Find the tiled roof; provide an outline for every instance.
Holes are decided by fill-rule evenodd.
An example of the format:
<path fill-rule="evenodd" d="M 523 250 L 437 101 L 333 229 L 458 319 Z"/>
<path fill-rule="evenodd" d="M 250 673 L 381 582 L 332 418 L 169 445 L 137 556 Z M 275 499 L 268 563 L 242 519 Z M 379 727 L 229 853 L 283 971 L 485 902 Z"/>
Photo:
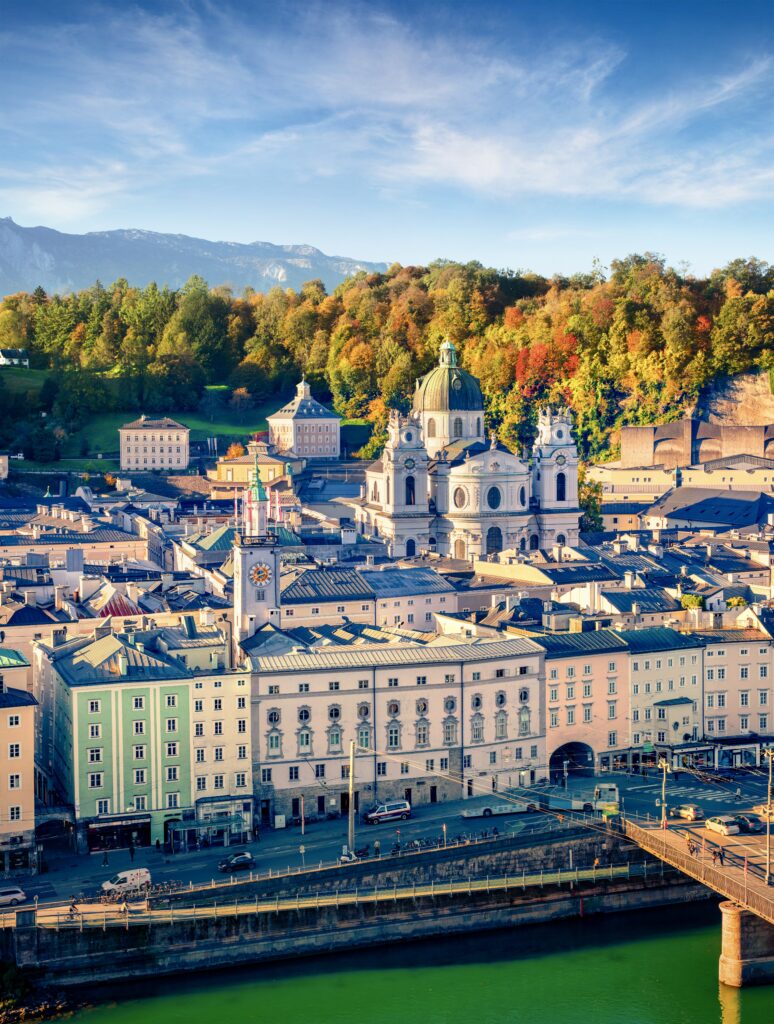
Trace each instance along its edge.
<path fill-rule="evenodd" d="M 122 426 L 120 429 L 124 430 L 131 429 L 174 429 L 189 430 L 184 425 L 168 417 L 164 417 L 157 419 L 151 419 L 143 416 L 138 419 Z"/>

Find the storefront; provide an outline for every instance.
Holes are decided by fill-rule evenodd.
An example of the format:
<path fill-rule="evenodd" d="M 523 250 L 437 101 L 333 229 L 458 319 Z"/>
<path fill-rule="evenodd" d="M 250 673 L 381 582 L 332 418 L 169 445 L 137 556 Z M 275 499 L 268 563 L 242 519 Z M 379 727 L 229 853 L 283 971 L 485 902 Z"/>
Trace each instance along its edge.
<path fill-rule="evenodd" d="M 760 742 L 723 742 L 717 746 L 717 758 L 716 767 L 721 768 L 750 768 L 759 766 L 761 746 Z"/>
<path fill-rule="evenodd" d="M 120 849 L 151 845 L 151 815 L 124 815 L 102 818 L 86 823 L 86 844 L 89 852 Z"/>

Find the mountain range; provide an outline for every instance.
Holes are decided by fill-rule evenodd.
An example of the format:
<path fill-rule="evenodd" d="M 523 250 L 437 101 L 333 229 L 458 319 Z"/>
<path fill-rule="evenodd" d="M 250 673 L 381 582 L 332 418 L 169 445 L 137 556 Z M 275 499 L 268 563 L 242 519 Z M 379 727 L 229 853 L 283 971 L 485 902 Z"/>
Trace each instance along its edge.
<path fill-rule="evenodd" d="M 388 265 L 328 255 L 309 245 L 280 245 L 259 241 L 247 244 L 205 240 L 184 235 L 129 229 L 73 234 L 64 233 L 45 227 L 22 227 L 9 218 L 0 218 L 0 296 L 20 291 L 31 291 L 40 284 L 48 293 L 65 293 L 89 287 L 98 279 L 105 284 L 124 277 L 133 285 L 143 286 L 152 281 L 175 288 L 182 286 L 191 275 L 198 274 L 211 285 L 228 285 L 238 294 L 246 287 L 265 292 L 275 286 L 298 288 L 306 281 L 320 278 L 330 292 L 346 278 L 360 271 L 384 271 Z"/>

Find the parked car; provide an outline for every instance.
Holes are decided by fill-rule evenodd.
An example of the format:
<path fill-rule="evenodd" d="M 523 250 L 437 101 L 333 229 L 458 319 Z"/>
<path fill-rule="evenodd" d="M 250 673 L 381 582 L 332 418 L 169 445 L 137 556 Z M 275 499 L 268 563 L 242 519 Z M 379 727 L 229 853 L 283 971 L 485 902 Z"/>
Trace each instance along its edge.
<path fill-rule="evenodd" d="M 753 814 L 741 814 L 734 817 L 739 826 L 740 832 L 748 834 L 761 834 L 764 830 L 764 825 L 760 818 Z"/>
<path fill-rule="evenodd" d="M 770 810 L 766 803 L 761 803 L 753 806 L 752 810 L 755 814 L 760 816 L 764 822 L 768 819 L 774 822 L 774 803 L 772 803 Z"/>
<path fill-rule="evenodd" d="M 4 888 L 0 889 L 0 906 L 15 906 L 27 900 L 25 892 L 19 886 L 9 886 Z"/>
<path fill-rule="evenodd" d="M 145 887 L 149 887 L 151 883 L 151 876 L 150 871 L 146 868 L 138 868 L 118 872 L 117 874 L 107 881 L 103 882 L 101 888 L 103 892 L 126 892 L 140 889 Z"/>
<path fill-rule="evenodd" d="M 698 821 L 704 819 L 704 812 L 697 804 L 687 804 L 677 805 L 669 810 L 669 816 L 691 821 Z"/>
<path fill-rule="evenodd" d="M 735 817 L 728 815 L 719 815 L 707 819 L 705 823 L 705 828 L 710 831 L 713 831 L 726 836 L 737 834 L 740 832 L 740 827 Z"/>
<path fill-rule="evenodd" d="M 252 870 L 255 864 L 255 860 L 252 853 L 248 851 L 233 853 L 223 860 L 218 863 L 218 871 L 226 873 L 231 873 L 243 870 Z"/>
<path fill-rule="evenodd" d="M 388 821 L 397 820 L 405 820 L 411 817 L 411 806 L 409 802 L 405 800 L 393 801 L 378 805 L 364 814 L 363 818 L 366 823 L 373 825 Z"/>

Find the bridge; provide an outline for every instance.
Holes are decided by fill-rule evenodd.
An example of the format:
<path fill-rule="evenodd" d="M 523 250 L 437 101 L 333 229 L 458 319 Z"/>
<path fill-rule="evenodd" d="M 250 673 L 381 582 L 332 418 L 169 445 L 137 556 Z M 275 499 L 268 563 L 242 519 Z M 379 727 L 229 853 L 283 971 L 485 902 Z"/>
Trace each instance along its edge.
<path fill-rule="evenodd" d="M 725 854 L 721 863 L 713 854 L 719 848 L 705 837 L 700 840 L 672 829 L 653 824 L 647 827 L 628 818 L 622 821 L 623 833 L 638 845 L 641 849 L 725 897 L 727 902 L 722 903 L 722 948 L 719 966 L 720 982 L 736 987 L 774 981 L 774 891 L 766 882 L 765 874 L 745 857 L 734 854 Z M 690 850 L 686 840 L 691 837 Z"/>

